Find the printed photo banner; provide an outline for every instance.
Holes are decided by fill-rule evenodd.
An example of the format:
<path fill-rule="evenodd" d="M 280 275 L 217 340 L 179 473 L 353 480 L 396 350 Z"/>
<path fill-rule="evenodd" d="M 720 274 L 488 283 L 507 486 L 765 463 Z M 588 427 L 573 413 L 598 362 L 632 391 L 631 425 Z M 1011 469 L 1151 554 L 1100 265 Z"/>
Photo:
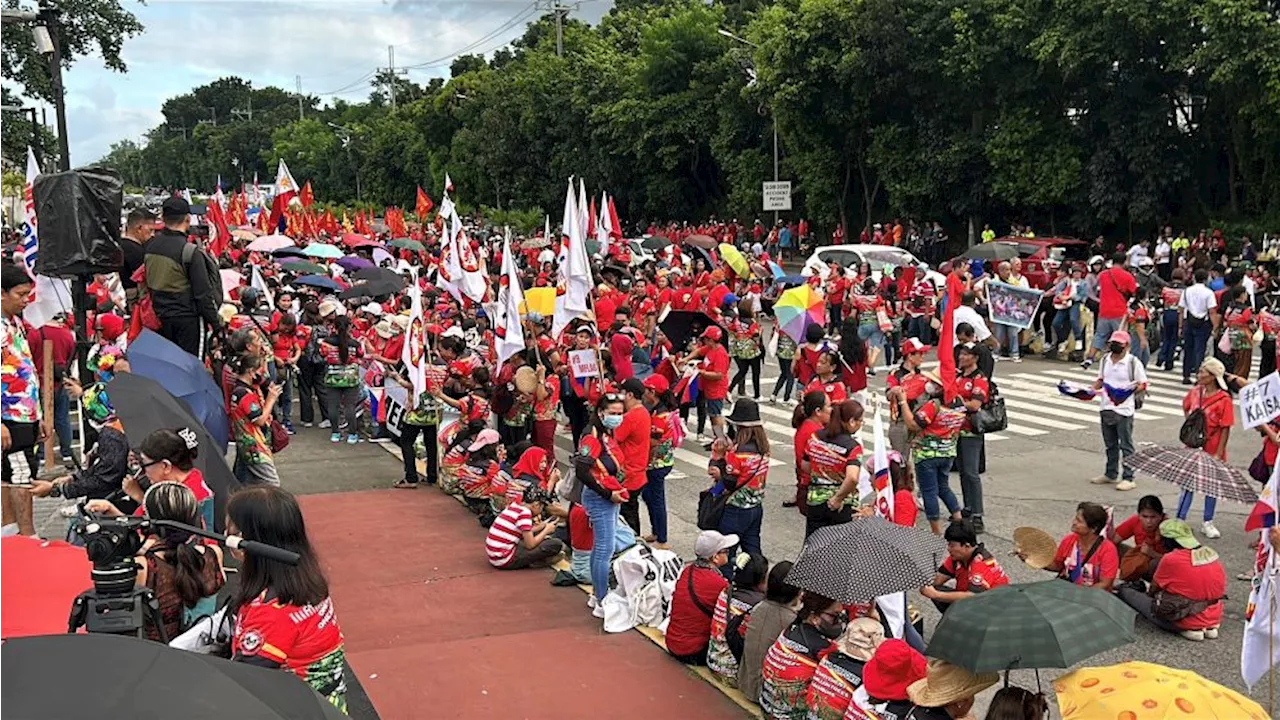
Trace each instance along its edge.
<path fill-rule="evenodd" d="M 1039 290 L 1028 289 L 988 280 L 987 291 L 990 321 L 1024 329 L 1030 328 L 1043 295 Z"/>

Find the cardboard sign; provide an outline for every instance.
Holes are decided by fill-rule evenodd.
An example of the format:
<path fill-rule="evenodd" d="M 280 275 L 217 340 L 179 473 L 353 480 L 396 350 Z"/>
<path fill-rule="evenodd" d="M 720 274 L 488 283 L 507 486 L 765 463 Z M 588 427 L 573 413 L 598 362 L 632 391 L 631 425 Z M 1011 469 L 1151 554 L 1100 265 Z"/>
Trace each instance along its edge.
<path fill-rule="evenodd" d="M 1245 428 L 1254 428 L 1271 421 L 1280 415 L 1280 373 L 1274 372 L 1269 375 L 1243 387 L 1239 395 L 1239 405 Z"/>
<path fill-rule="evenodd" d="M 575 350 L 568 353 L 570 367 L 574 378 L 599 377 L 599 370 L 596 352 L 593 350 Z"/>

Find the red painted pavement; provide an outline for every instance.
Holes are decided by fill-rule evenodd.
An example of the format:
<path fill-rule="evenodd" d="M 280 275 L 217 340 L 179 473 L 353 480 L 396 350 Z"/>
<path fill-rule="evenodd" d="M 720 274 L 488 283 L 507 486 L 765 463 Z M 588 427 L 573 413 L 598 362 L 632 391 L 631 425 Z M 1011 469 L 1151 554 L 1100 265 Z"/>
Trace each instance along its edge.
<path fill-rule="evenodd" d="M 567 718 L 664 720 L 668 718 L 745 718 L 740 708 L 637 633 L 607 634 L 585 606 L 585 595 L 576 589 L 552 587 L 548 570 L 495 571 L 486 563 L 483 545 L 484 533 L 474 516 L 449 497 L 426 487 L 417 491 L 385 490 L 300 496 L 310 534 L 329 578 L 349 661 L 383 720 L 410 718 Z"/>

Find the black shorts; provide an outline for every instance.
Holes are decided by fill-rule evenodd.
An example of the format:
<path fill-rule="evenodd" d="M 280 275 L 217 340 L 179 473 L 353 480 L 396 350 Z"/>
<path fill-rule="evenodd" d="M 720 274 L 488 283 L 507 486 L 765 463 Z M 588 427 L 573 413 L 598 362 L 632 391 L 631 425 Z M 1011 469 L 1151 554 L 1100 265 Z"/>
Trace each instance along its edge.
<path fill-rule="evenodd" d="M 0 465 L 3 474 L 0 480 L 5 485 L 30 485 L 38 472 L 38 461 L 36 455 L 39 438 L 38 424 L 7 421 L 3 423 L 9 432 L 11 441 L 10 448 L 4 451 Z"/>

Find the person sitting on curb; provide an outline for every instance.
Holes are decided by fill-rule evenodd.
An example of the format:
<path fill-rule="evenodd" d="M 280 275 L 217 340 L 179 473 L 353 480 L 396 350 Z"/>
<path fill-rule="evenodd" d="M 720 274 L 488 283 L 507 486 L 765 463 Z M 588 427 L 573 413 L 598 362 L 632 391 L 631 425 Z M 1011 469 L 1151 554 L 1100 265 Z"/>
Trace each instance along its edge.
<path fill-rule="evenodd" d="M 671 601 L 671 612 L 666 634 L 667 650 L 674 658 L 687 665 L 706 666 L 714 609 L 720 594 L 729 584 L 718 568 L 729 562 L 728 551 L 740 542 L 736 535 L 726 536 L 714 531 L 702 531 L 695 542 L 695 562 L 685 567 L 676 582 Z"/>
<path fill-rule="evenodd" d="M 810 719 L 818 720 L 841 720 L 845 717 L 853 695 L 862 684 L 865 665 L 885 639 L 885 631 L 880 621 L 870 618 L 857 618 L 848 624 L 844 632 L 836 641 L 837 650 L 827 655 L 820 663 L 810 683 L 807 698 Z"/>
<path fill-rule="evenodd" d="M 1009 579 L 993 555 L 979 542 L 972 526 L 966 521 L 951 522 L 944 534 L 949 555 L 938 569 L 933 585 L 923 588 L 921 594 L 934 602 L 939 611 L 945 613 L 952 603 L 1009 583 Z M 953 590 L 944 589 L 944 585 L 951 581 L 955 583 Z"/>
<path fill-rule="evenodd" d="M 541 516 L 544 509 L 551 501 L 549 494 L 540 487 L 530 486 L 524 490 L 521 500 L 512 502 L 499 514 L 490 527 L 485 542 L 485 548 L 490 564 L 499 569 L 510 570 L 546 565 L 559 559 L 564 549 L 562 541 L 552 536 L 557 529 L 557 521 L 554 517 L 544 521 Z"/>
<path fill-rule="evenodd" d="M 1194 641 L 1217 638 L 1223 614 L 1226 585 L 1226 576 L 1217 552 L 1199 544 L 1185 520 L 1169 519 L 1159 524 L 1159 536 L 1165 552 L 1156 564 L 1152 582 L 1146 592 L 1133 584 L 1127 584 L 1118 591 L 1119 597 L 1156 626 L 1167 631 L 1180 634 L 1183 638 Z"/>
<path fill-rule="evenodd" d="M 909 698 L 915 706 L 906 717 L 910 720 L 945 720 L 970 717 L 976 695 L 999 681 L 999 673 L 991 672 L 975 674 L 966 669 L 940 659 L 928 659 L 925 678 L 912 683 L 907 689 Z"/>

